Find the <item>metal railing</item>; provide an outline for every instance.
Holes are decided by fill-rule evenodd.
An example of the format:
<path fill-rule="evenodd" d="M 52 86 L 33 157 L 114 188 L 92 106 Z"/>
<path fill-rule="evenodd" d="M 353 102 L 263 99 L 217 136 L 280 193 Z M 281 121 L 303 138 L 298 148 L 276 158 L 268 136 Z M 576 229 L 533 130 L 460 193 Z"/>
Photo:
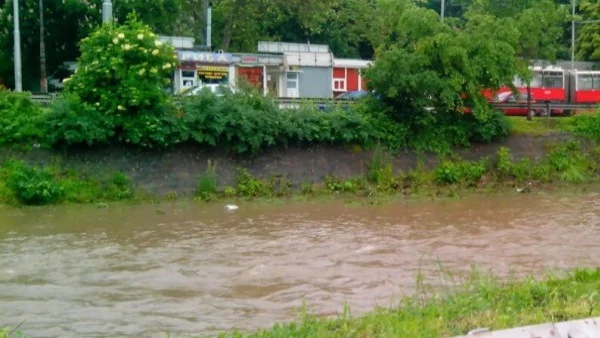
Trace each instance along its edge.
<path fill-rule="evenodd" d="M 288 108 L 294 108 L 304 104 L 311 105 L 317 105 L 322 107 L 338 105 L 351 105 L 355 104 L 355 101 L 349 100 L 339 100 L 323 98 L 278 98 L 274 100 L 279 107 Z M 558 110 L 597 109 L 600 105 L 600 104 L 595 103 L 583 104 L 536 102 L 531 104 L 531 108 L 537 110 L 546 109 L 547 111 Z M 32 93 L 31 99 L 36 102 L 46 107 L 54 98 L 58 97 L 58 94 L 52 94 Z M 526 108 L 528 104 L 524 103 L 491 103 L 491 105 L 497 109 Z M 177 97 L 176 101 L 180 103 L 181 98 Z"/>

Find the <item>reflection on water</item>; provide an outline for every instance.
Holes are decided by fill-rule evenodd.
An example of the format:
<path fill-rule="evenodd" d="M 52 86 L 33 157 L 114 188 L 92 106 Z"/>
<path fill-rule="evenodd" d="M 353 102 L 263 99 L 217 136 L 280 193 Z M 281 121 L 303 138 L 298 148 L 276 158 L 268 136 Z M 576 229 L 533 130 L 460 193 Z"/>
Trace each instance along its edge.
<path fill-rule="evenodd" d="M 256 328 L 295 318 L 295 310 L 305 299 L 313 312 L 328 315 L 339 311 L 346 302 L 356 314 L 378 305 L 391 305 L 391 296 L 412 291 L 418 271 L 435 277 L 440 263 L 448 272 L 468 271 L 472 264 L 499 273 L 536 273 L 548 268 L 600 265 L 600 214 L 599 193 L 572 197 L 523 195 L 514 197 L 474 198 L 457 201 L 395 204 L 378 207 L 348 207 L 338 204 L 242 205 L 238 212 L 226 213 L 221 206 L 204 206 L 189 202 L 159 205 L 122 206 L 99 209 L 92 207 L 67 207 L 0 210 L 0 323 L 12 325 L 25 321 L 22 327 L 26 333 L 38 337 L 156 336 L 162 332 L 209 334 L 222 330 Z"/>

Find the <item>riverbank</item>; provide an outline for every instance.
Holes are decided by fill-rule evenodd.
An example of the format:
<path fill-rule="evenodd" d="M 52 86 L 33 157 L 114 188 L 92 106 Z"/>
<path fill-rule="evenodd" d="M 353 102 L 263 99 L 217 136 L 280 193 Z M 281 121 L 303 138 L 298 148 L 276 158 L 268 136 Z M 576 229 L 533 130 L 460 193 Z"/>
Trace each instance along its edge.
<path fill-rule="evenodd" d="M 271 148 L 257 155 L 245 156 L 205 148 L 192 144 L 182 145 L 166 150 L 148 150 L 118 146 L 71 149 L 67 151 L 42 150 L 18 151 L 6 148 L 0 149 L 0 204 L 104 203 L 118 201 L 152 201 L 181 198 L 196 198 L 207 201 L 266 198 L 294 198 L 307 199 L 341 195 L 377 200 L 398 197 L 402 198 L 451 196 L 464 193 L 486 193 L 517 189 L 524 192 L 534 189 L 552 189 L 565 184 L 593 183 L 599 179 L 600 152 L 591 138 L 575 136 L 564 127 L 572 120 L 558 118 L 529 121 L 513 118 L 513 134 L 501 142 L 484 144 L 474 144 L 467 148 L 458 148 L 450 155 L 441 157 L 434 154 L 413 152 L 389 153 L 382 148 L 364 149 L 358 146 L 324 146 Z"/>
<path fill-rule="evenodd" d="M 378 308 L 369 313 L 354 317 L 347 306 L 339 316 L 327 318 L 314 316 L 304 306 L 300 311 L 298 321 L 293 323 L 277 324 L 269 329 L 263 329 L 252 332 L 242 332 L 238 331 L 218 334 L 219 338 L 318 337 L 421 337 L 425 338 L 463 336 L 473 329 L 487 328 L 492 331 L 522 326 L 565 321 L 600 316 L 600 294 L 600 269 L 578 269 L 571 272 L 549 275 L 544 279 L 527 278 L 523 279 L 509 279 L 504 282 L 499 282 L 499 278 L 475 271 L 459 283 L 452 275 L 440 276 L 446 286 L 433 288 L 426 285 L 422 279 L 417 279 L 417 291 L 413 296 L 402 298 L 394 308 Z M 0 330 L 0 338 L 26 337 L 17 329 L 6 328 Z M 165 337 L 178 337 L 166 333 Z"/>
<path fill-rule="evenodd" d="M 391 309 L 380 308 L 360 317 L 352 317 L 349 309 L 345 309 L 344 313 L 337 318 L 318 318 L 302 311 L 298 323 L 276 325 L 271 329 L 257 331 L 253 333 L 229 333 L 220 335 L 221 338 L 230 337 L 240 338 L 295 337 L 419 337 L 427 338 L 461 336 L 474 329 L 483 328 L 497 330 L 521 326 L 586 318 L 600 315 L 599 301 L 600 277 L 600 270 L 595 270 L 577 270 L 564 277 L 551 276 L 541 280 L 531 278 L 519 281 L 514 280 L 503 283 L 498 282 L 493 276 L 475 273 L 462 285 L 453 287 L 454 291 L 449 293 L 432 290 L 421 284 L 416 295 L 402 300 L 397 308 Z"/>

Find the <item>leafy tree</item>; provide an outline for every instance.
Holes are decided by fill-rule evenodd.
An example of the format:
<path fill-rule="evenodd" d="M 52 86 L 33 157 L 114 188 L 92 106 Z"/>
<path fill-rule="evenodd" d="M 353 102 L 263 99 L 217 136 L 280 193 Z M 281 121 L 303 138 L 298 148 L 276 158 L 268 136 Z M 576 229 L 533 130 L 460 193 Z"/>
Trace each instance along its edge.
<path fill-rule="evenodd" d="M 174 129 L 173 114 L 173 105 L 164 88 L 169 84 L 172 71 L 176 65 L 176 56 L 172 47 L 161 43 L 149 27 L 141 23 L 133 14 L 123 25 L 113 24 L 105 24 L 81 42 L 81 56 L 78 61 L 78 71 L 69 79 L 65 80 L 66 91 L 78 97 L 83 106 L 82 111 L 101 117 L 103 124 L 108 128 L 112 128 L 118 141 L 145 146 L 165 146 L 174 141 L 170 138 Z"/>
<path fill-rule="evenodd" d="M 382 19 L 396 24 L 390 42 L 380 47 L 375 63 L 365 74 L 371 89 L 378 93 L 384 109 L 401 124 L 405 125 L 412 134 L 409 138 L 418 142 L 415 146 L 431 150 L 442 151 L 448 150 L 448 145 L 432 143 L 442 140 L 455 144 L 465 144 L 474 137 L 471 123 L 486 123 L 493 119 L 481 88 L 496 88 L 511 82 L 517 68 L 514 46 L 519 33 L 512 27 L 506 27 L 507 20 L 500 20 L 490 15 L 473 12 L 467 16 L 467 20 L 462 27 L 454 27 L 441 23 L 436 12 L 408 5 L 403 10 L 397 17 Z M 467 106 L 473 112 L 468 119 L 459 112 Z"/>
<path fill-rule="evenodd" d="M 593 22 L 579 25 L 577 28 L 577 57 L 586 60 L 600 60 L 600 22 Z M 600 3 L 597 1 L 583 0 L 579 6 L 581 16 L 583 21 L 589 21 L 600 20 Z"/>
<path fill-rule="evenodd" d="M 533 61 L 541 59 L 555 62 L 558 53 L 561 47 L 559 42 L 563 33 L 563 24 L 567 17 L 566 8 L 557 6 L 553 0 L 538 0 L 533 3 L 532 6 L 522 11 L 516 20 L 516 24 L 520 34 L 517 47 L 517 52 L 521 60 L 520 77 L 526 79 L 528 97 L 531 95 L 530 82 L 532 75 L 528 68 L 532 65 Z M 528 120 L 532 119 L 532 110 L 530 106 L 529 110 Z"/>

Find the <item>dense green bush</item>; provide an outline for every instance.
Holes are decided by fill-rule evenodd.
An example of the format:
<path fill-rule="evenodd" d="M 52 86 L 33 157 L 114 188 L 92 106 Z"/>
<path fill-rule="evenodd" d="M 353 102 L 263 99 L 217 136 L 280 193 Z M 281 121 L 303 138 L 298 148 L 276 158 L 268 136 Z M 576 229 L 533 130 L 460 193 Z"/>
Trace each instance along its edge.
<path fill-rule="evenodd" d="M 595 141 L 600 141 L 600 112 L 592 115 L 582 115 L 573 117 L 569 122 L 566 128 L 571 131 L 576 135 L 585 137 L 591 139 Z"/>
<path fill-rule="evenodd" d="M 237 153 L 255 153 L 269 146 L 294 144 L 299 145 L 320 143 L 333 144 L 355 144 L 366 145 L 375 142 L 380 134 L 375 124 L 376 120 L 354 109 L 344 110 L 340 109 L 327 112 L 322 112 L 311 106 L 303 106 L 296 110 L 279 110 L 272 99 L 251 91 L 239 91 L 235 93 L 227 93 L 222 97 L 218 97 L 206 90 L 195 96 L 183 98 L 182 140 L 193 140 L 201 144 L 223 147 Z"/>
<path fill-rule="evenodd" d="M 173 47 L 162 43 L 149 27 L 143 24 L 132 14 L 123 25 L 111 24 L 103 25 L 88 37 L 82 40 L 80 45 L 81 55 L 78 61 L 78 69 L 72 77 L 65 80 L 65 91 L 76 95 L 81 102 L 77 102 L 72 99 L 55 106 L 54 123 L 58 125 L 64 124 L 64 139 L 58 131 L 53 138 L 54 143 L 83 143 L 92 144 L 105 142 L 107 138 L 115 136 L 118 141 L 146 147 L 166 147 L 179 141 L 179 131 L 176 119 L 176 110 L 171 98 L 165 90 L 171 82 L 172 72 L 177 62 Z M 83 113 L 81 121 L 73 118 L 74 111 L 64 112 L 69 106 Z M 90 130 L 90 135 L 85 136 L 85 130 Z"/>
<path fill-rule="evenodd" d="M 52 103 L 48 115 L 45 120 L 45 124 L 47 128 L 47 138 L 51 145 L 65 145 L 67 146 L 81 144 L 93 145 L 106 143 L 111 140 L 115 133 L 115 125 L 114 120 L 110 117 L 82 102 L 78 96 L 70 93 L 65 93 L 58 99 Z"/>
<path fill-rule="evenodd" d="M 12 191 L 17 200 L 24 205 L 40 205 L 56 203 L 63 195 L 63 188 L 57 181 L 50 170 L 47 168 L 32 167 L 25 165 L 21 162 L 8 162 L 3 169 L 8 188 Z"/>
<path fill-rule="evenodd" d="M 434 179 L 437 184 L 455 184 L 460 183 L 470 185 L 478 183 L 486 172 L 488 168 L 488 164 L 487 159 L 475 162 L 463 161 L 443 161 L 434 171 Z"/>
<path fill-rule="evenodd" d="M 183 139 L 190 139 L 202 144 L 226 148 L 238 153 L 255 153 L 267 146 L 275 145 L 282 133 L 281 116 L 271 100 L 260 95 L 256 95 L 251 92 L 226 93 L 224 97 L 217 97 L 206 89 L 198 95 L 184 98 L 183 107 L 184 115 L 182 119 L 184 127 Z"/>
<path fill-rule="evenodd" d="M 29 93 L 18 93 L 0 89 L 0 145 L 5 146 L 21 145 L 32 146 L 33 143 L 41 142 L 44 136 L 44 131 L 42 122 L 43 114 L 41 107 L 32 101 Z"/>

